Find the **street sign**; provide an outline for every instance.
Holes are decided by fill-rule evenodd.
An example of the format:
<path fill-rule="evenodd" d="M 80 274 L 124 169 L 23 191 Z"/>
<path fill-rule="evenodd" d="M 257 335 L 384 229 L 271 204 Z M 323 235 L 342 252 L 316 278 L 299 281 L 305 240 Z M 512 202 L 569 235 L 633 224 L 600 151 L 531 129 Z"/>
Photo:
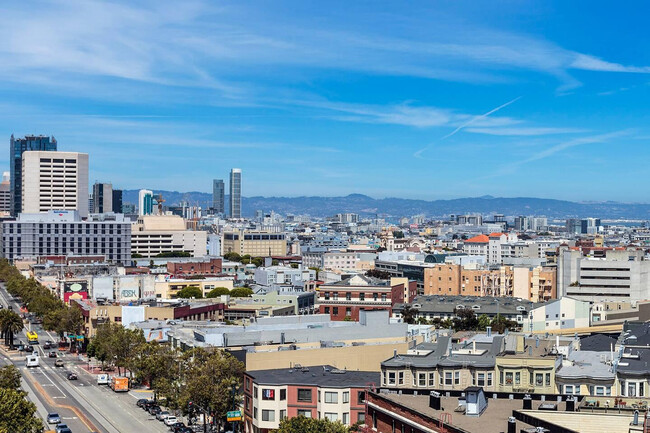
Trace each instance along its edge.
<path fill-rule="evenodd" d="M 230 411 L 228 412 L 227 413 L 227 421 L 240 421 L 242 420 L 242 416 L 241 411 Z"/>

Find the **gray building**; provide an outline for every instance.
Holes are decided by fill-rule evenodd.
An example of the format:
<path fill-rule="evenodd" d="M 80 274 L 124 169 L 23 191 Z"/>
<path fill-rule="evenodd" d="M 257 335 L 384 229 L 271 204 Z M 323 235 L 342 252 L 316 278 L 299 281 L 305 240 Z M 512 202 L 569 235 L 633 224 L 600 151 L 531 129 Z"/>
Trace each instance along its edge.
<path fill-rule="evenodd" d="M 96 183 L 93 185 L 92 202 L 93 206 L 89 209 L 93 213 L 104 213 L 113 212 L 113 193 L 112 184 L 108 183 Z"/>
<path fill-rule="evenodd" d="M 112 191 L 112 212 L 117 213 L 123 213 L 123 191 L 114 189 Z"/>
<path fill-rule="evenodd" d="M 213 201 L 212 206 L 215 213 L 225 214 L 225 187 L 223 179 L 213 179 Z"/>
<path fill-rule="evenodd" d="M 77 211 L 50 211 L 44 214 L 20 214 L 17 220 L 2 222 L 2 257 L 11 260 L 22 258 L 33 258 L 41 256 L 90 256 L 103 255 L 110 261 L 126 263 L 131 262 L 131 221 L 125 221 L 122 214 L 113 214 L 100 220 L 91 215 L 88 220 L 82 221 Z"/>
<path fill-rule="evenodd" d="M 230 174 L 230 217 L 234 219 L 239 219 L 242 217 L 241 208 L 241 201 L 242 173 L 241 169 L 233 168 Z"/>
<path fill-rule="evenodd" d="M 25 151 L 57 151 L 57 140 L 53 137 L 28 135 L 23 138 L 14 138 L 13 133 L 10 139 L 10 179 L 11 201 L 11 215 L 16 217 L 22 210 L 22 166 L 23 168 L 22 156 Z"/>

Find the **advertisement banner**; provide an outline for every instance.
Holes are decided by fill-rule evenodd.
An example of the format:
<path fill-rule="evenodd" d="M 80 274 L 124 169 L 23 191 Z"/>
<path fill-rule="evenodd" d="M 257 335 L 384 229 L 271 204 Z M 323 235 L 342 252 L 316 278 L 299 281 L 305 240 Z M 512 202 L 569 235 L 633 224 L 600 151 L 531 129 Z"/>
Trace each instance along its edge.
<path fill-rule="evenodd" d="M 84 299 L 88 299 L 88 282 L 85 280 L 78 280 L 74 281 L 63 281 L 63 299 L 65 303 L 69 303 L 70 298 Z"/>

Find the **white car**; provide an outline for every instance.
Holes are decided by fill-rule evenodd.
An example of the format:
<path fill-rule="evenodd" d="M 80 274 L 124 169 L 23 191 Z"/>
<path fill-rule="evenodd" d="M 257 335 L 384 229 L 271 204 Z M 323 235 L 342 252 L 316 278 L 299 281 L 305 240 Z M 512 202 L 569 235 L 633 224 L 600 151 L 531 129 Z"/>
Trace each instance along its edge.
<path fill-rule="evenodd" d="M 172 415 L 168 415 L 164 420 L 164 422 L 167 426 L 171 426 L 177 423 L 178 421 L 177 417 Z"/>

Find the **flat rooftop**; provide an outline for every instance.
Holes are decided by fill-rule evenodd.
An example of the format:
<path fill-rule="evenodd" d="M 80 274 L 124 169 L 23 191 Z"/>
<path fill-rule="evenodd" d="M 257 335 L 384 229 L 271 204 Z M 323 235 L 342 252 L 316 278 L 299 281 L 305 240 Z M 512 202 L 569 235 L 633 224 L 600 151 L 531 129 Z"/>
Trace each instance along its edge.
<path fill-rule="evenodd" d="M 366 387 L 370 383 L 379 383 L 380 379 L 380 372 L 360 371 L 339 370 L 329 365 L 320 365 L 322 366 L 300 367 L 277 369 L 263 370 L 247 372 L 249 376 L 253 377 L 257 384 L 270 385 L 294 385 L 317 386 L 329 388 L 347 388 L 351 387 L 360 388 Z"/>

